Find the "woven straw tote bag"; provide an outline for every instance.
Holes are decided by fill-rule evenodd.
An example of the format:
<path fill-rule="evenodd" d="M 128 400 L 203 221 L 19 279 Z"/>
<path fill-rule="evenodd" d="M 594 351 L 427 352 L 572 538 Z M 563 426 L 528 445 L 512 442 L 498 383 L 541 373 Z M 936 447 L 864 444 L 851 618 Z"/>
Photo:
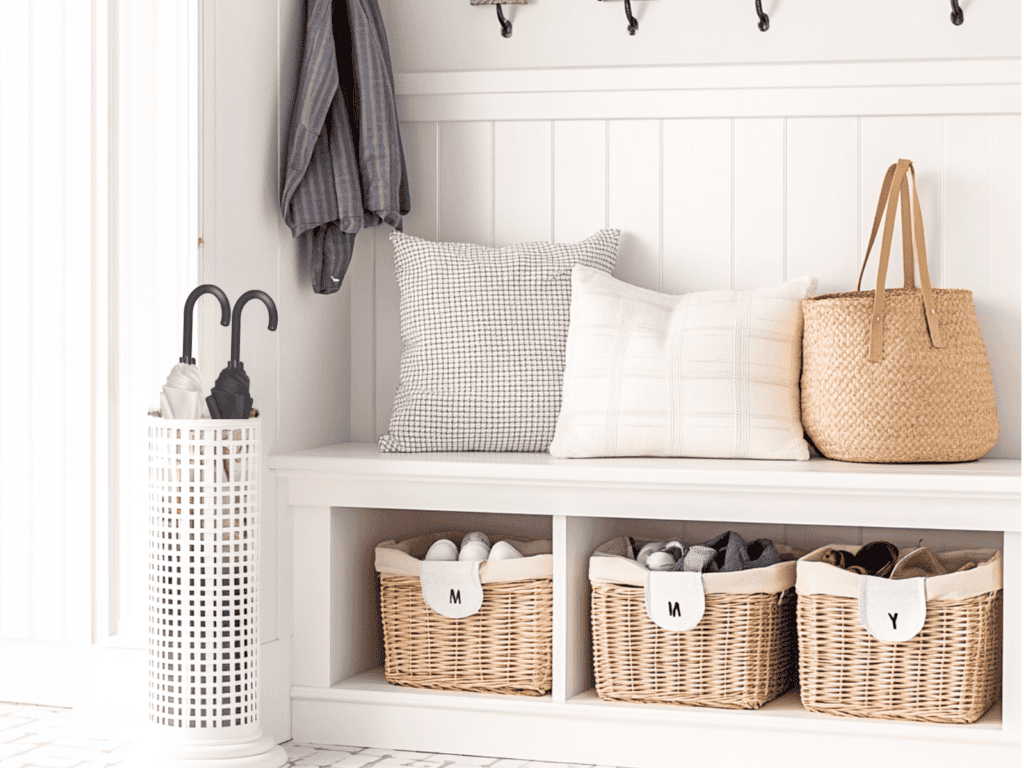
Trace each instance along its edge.
<path fill-rule="evenodd" d="M 856 292 L 828 294 L 803 301 L 804 326 L 801 407 L 804 430 L 820 452 L 831 460 L 880 463 L 953 462 L 976 460 L 992 449 L 1000 433 L 991 370 L 969 290 L 931 288 L 929 277 L 922 218 L 913 164 L 903 158 L 887 170 Z M 898 203 L 902 211 L 904 286 L 900 289 L 884 288 Z M 884 212 L 885 221 L 875 290 L 860 292 L 860 284 Z M 915 252 L 921 287 L 914 284 Z"/>

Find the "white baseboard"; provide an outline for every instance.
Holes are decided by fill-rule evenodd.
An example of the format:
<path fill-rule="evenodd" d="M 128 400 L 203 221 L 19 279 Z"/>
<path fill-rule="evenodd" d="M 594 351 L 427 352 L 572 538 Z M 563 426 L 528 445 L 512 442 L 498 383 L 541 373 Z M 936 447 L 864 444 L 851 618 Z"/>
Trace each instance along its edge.
<path fill-rule="evenodd" d="M 0 701 L 34 704 L 58 707 L 72 707 L 74 696 L 74 676 L 72 672 L 73 645 L 63 643 L 49 643 L 0 639 Z"/>

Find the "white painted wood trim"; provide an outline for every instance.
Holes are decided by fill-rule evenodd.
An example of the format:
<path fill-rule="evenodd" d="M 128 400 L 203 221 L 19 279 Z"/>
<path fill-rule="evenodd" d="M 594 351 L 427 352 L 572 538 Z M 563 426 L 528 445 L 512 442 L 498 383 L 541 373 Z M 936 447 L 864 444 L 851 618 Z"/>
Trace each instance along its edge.
<path fill-rule="evenodd" d="M 817 459 L 806 462 L 765 462 L 742 460 L 678 459 L 606 459 L 558 460 L 547 454 L 444 453 L 440 454 L 380 454 L 374 444 L 335 445 L 271 457 L 269 466 L 288 479 L 290 505 L 336 505 L 368 508 L 447 509 L 483 512 L 633 518 L 691 519 L 821 525 L 823 503 L 829 508 L 828 519 L 855 526 L 939 528 L 1020 531 L 1020 461 L 993 459 L 958 465 L 860 465 Z M 687 510 L 679 510 L 679 494 L 688 494 Z M 965 503 L 972 507 L 971 515 L 964 514 Z"/>
<path fill-rule="evenodd" d="M 644 67 L 414 73 L 395 76 L 401 119 L 406 122 L 439 122 L 489 120 L 539 120 L 866 116 L 903 115 L 1015 114 L 1020 112 L 1020 59 L 997 59 L 933 61 Z"/>
<path fill-rule="evenodd" d="M 816 87 L 820 88 L 1006 84 L 1019 84 L 1021 80 L 1020 58 L 988 58 L 960 60 L 768 63 L 762 64 L 608 67 L 444 72 L 399 73 L 394 77 L 398 96 L 501 93 L 592 92 Z"/>
<path fill-rule="evenodd" d="M 624 120 L 650 119 L 787 117 L 886 116 L 1020 114 L 1020 87 L 1016 85 L 976 85 L 792 88 L 761 89 L 514 93 L 510 94 L 470 94 L 407 96 L 399 99 L 399 117 L 404 122 L 434 122 L 597 119 Z"/>
<path fill-rule="evenodd" d="M 857 753 L 858 759 L 883 761 L 892 754 L 905 754 L 911 742 L 915 764 L 956 765 L 986 760 L 1007 765 L 1020 753 L 1015 737 L 1000 730 L 998 707 L 975 725 L 951 727 L 831 717 L 803 712 L 793 691 L 756 712 L 645 705 L 623 705 L 599 701 L 590 693 L 562 705 L 548 699 L 505 698 L 505 702 L 483 695 L 420 693 L 403 690 L 375 691 L 369 681 L 359 690 L 332 689 L 327 691 L 293 688 L 293 737 L 303 743 L 334 743 L 487 756 L 512 755 L 517 759 L 611 764 L 641 768 L 675 768 L 684 749 L 687 763 L 710 764 L 721 757 L 724 743 L 732 754 L 785 755 L 786 766 L 821 766 L 821 754 Z"/>

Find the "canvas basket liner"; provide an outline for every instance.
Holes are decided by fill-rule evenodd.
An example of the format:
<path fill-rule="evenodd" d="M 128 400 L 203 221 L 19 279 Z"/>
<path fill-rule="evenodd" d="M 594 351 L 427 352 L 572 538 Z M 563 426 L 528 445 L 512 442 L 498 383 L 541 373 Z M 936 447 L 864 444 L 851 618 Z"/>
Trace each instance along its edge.
<path fill-rule="evenodd" d="M 385 650 L 385 679 L 393 684 L 427 689 L 541 696 L 552 690 L 552 560 L 550 540 L 526 541 L 486 533 L 493 543 L 505 539 L 525 555 L 520 559 L 481 563 L 480 574 L 484 595 L 481 611 L 464 619 L 449 619 L 434 612 L 423 600 L 419 576 L 419 562 L 431 544 L 444 537 L 459 543 L 464 533 L 442 532 L 400 541 L 388 540 L 375 547 L 375 568 L 379 574 L 381 612 Z"/>
<path fill-rule="evenodd" d="M 861 626 L 858 602 L 859 575 L 820 561 L 829 547 L 855 552 L 860 545 L 831 545 L 815 550 L 798 561 L 796 586 L 801 696 L 805 709 L 826 714 L 946 723 L 972 723 L 981 717 L 999 698 L 1001 686 L 1002 620 L 1002 557 L 998 550 L 976 549 L 937 553 L 938 560 L 950 569 L 972 560 L 980 565 L 964 572 L 926 578 L 927 615 L 921 632 L 909 641 L 892 643 L 876 640 Z"/>
<path fill-rule="evenodd" d="M 741 572 L 702 574 L 705 587 L 705 612 L 697 626 L 685 633 L 662 630 L 647 617 L 644 601 L 644 569 L 628 553 L 628 539 L 621 537 L 599 546 L 590 559 L 591 617 L 595 681 L 598 696 L 603 700 L 755 710 L 787 691 L 796 682 L 795 560 Z M 793 552 L 784 545 L 779 545 L 780 552 Z"/>

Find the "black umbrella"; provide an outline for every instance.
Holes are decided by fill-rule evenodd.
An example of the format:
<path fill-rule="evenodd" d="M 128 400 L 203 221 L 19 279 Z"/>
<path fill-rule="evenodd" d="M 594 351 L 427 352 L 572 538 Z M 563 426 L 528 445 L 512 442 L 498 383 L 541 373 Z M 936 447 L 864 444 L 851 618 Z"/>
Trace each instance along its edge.
<path fill-rule="evenodd" d="M 201 295 L 208 293 L 213 294 L 219 302 L 222 310 L 221 324 L 228 327 L 231 317 L 231 305 L 224 292 L 217 285 L 205 284 L 197 287 L 189 294 L 184 305 L 183 353 L 178 364 L 172 367 L 160 396 L 161 412 L 165 419 L 199 419 L 202 414 L 202 382 L 200 373 L 191 355 L 193 314 L 194 305 Z"/>
<path fill-rule="evenodd" d="M 232 336 L 231 357 L 226 368 L 222 370 L 206 401 L 213 419 L 248 419 L 253 401 L 249 393 L 250 381 L 239 359 L 240 351 L 240 318 L 242 309 L 249 300 L 256 298 L 262 301 L 268 308 L 269 318 L 268 330 L 274 331 L 277 327 L 278 315 L 276 306 L 272 298 L 262 290 L 250 290 L 242 295 L 235 304 L 232 313 Z"/>

